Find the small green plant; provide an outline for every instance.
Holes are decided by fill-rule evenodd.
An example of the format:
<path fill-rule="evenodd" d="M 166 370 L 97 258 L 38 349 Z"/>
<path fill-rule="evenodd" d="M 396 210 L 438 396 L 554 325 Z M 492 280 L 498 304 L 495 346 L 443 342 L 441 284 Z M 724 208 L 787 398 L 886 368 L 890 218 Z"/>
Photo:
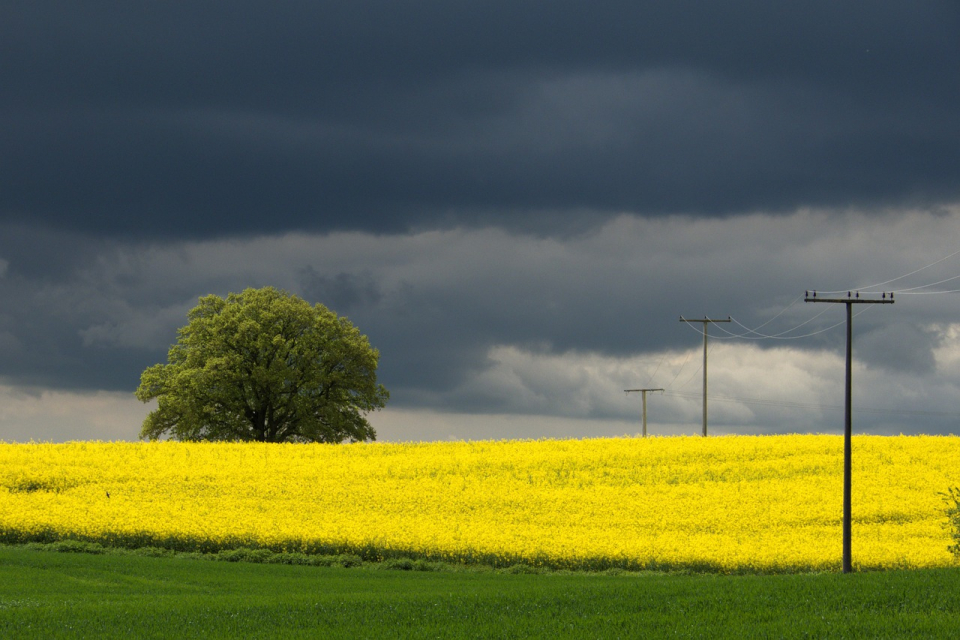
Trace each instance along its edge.
<path fill-rule="evenodd" d="M 47 549 L 58 552 L 65 553 L 74 553 L 103 554 L 108 550 L 100 544 L 95 542 L 89 542 L 68 539 L 54 542 L 46 546 Z"/>
<path fill-rule="evenodd" d="M 382 561 L 380 567 L 384 569 L 392 569 L 404 571 L 438 571 L 444 568 L 441 563 L 433 563 L 420 559 L 414 559 L 406 557 L 401 557 L 397 558 L 389 558 Z"/>
<path fill-rule="evenodd" d="M 13 493 L 31 493 L 40 492 L 59 493 L 75 487 L 82 483 L 74 479 L 66 477 L 41 477 L 39 478 L 23 476 L 7 482 L 6 486 L 9 491 Z"/>
<path fill-rule="evenodd" d="M 947 548 L 960 559 L 960 487 L 952 487 L 943 495 L 947 504 L 947 514 L 949 521 L 948 525 L 951 529 L 951 536 L 954 543 Z"/>
<path fill-rule="evenodd" d="M 543 572 L 539 568 L 523 563 L 517 563 L 504 568 L 500 570 L 501 573 L 512 574 L 538 574 Z"/>

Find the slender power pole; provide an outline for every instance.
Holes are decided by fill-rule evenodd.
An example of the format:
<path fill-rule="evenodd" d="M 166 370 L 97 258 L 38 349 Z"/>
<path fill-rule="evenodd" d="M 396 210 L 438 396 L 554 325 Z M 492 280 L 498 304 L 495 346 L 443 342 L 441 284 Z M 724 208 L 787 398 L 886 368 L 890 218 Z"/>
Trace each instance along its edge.
<path fill-rule="evenodd" d="M 703 437 L 707 437 L 707 363 L 708 333 L 707 328 L 710 323 L 724 323 L 731 322 L 729 316 L 726 320 L 717 319 L 688 320 L 681 316 L 680 322 L 692 323 L 697 322 L 703 323 L 703 327 L 702 331 L 703 335 L 703 406 L 702 433 Z"/>
<path fill-rule="evenodd" d="M 843 573 L 852 573 L 852 515 L 852 484 L 851 480 L 852 470 L 851 458 L 852 450 L 852 304 L 894 304 L 893 293 L 883 293 L 880 299 L 871 299 L 861 298 L 858 291 L 854 297 L 852 292 L 847 292 L 847 298 L 818 298 L 816 290 L 805 294 L 805 302 L 837 303 L 846 305 L 846 367 L 844 435 L 844 475 L 843 498 L 843 556 L 842 561 Z"/>
<path fill-rule="evenodd" d="M 665 390 L 661 388 L 655 389 L 648 389 L 625 389 L 625 393 L 637 392 L 641 393 L 642 403 L 641 417 L 642 421 L 642 435 L 645 439 L 647 436 L 647 422 L 646 399 L 646 393 L 649 391 L 657 391 L 662 392 Z"/>

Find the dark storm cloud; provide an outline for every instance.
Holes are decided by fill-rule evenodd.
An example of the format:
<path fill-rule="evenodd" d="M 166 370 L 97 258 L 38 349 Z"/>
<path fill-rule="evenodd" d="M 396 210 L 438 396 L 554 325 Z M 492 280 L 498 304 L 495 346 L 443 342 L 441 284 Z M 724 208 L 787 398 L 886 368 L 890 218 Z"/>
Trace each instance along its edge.
<path fill-rule="evenodd" d="M 20 3 L 5 10 L 0 26 L 3 92 L 0 96 L 0 216 L 5 220 L 47 224 L 108 234 L 192 237 L 308 229 L 354 228 L 388 232 L 434 225 L 495 224 L 542 232 L 578 229 L 624 210 L 650 215 L 674 212 L 720 214 L 754 210 L 791 210 L 804 205 L 839 206 L 950 201 L 959 195 L 960 131 L 955 115 L 960 92 L 960 10 L 953 2 L 749 2 L 714 4 L 675 1 L 633 3 L 515 2 L 185 3 Z"/>
<path fill-rule="evenodd" d="M 301 295 L 309 301 L 321 301 L 324 305 L 342 315 L 348 313 L 361 306 L 377 305 L 383 295 L 377 282 L 369 273 L 358 274 L 342 272 L 330 275 L 318 273 L 311 265 L 300 269 L 299 280 Z"/>
<path fill-rule="evenodd" d="M 936 368 L 936 362 L 932 351 L 942 343 L 943 337 L 936 332 L 926 328 L 909 324 L 891 323 L 884 326 L 876 327 L 858 340 L 858 354 L 861 360 L 868 364 L 887 368 L 889 370 L 910 372 L 920 375 L 933 373 Z"/>

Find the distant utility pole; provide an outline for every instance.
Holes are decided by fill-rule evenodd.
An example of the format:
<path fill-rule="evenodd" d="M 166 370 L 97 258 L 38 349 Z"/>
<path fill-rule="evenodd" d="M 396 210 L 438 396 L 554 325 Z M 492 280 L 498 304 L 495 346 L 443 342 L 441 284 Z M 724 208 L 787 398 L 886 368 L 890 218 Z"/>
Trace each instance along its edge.
<path fill-rule="evenodd" d="M 642 409 L 641 413 L 642 417 L 642 435 L 645 439 L 647 436 L 647 422 L 646 399 L 646 393 L 649 391 L 656 391 L 663 392 L 665 389 L 659 388 L 657 389 L 625 389 L 625 393 L 637 392 L 641 393 L 642 403 Z"/>
<path fill-rule="evenodd" d="M 724 323 L 731 322 L 730 318 L 723 320 L 714 319 L 690 320 L 686 319 L 681 316 L 679 321 L 690 323 L 698 322 L 703 323 L 703 327 L 702 331 L 703 335 L 703 406 L 702 433 L 703 437 L 707 437 L 707 355 L 708 335 L 707 328 L 709 323 Z"/>
<path fill-rule="evenodd" d="M 883 293 L 881 298 L 862 299 L 859 293 L 847 292 L 846 298 L 827 298 L 817 297 L 817 291 L 806 291 L 805 302 L 837 303 L 846 305 L 846 373 L 844 439 L 843 536 L 843 573 L 852 573 L 851 532 L 851 483 L 852 417 L 852 304 L 894 304 L 894 293 Z"/>

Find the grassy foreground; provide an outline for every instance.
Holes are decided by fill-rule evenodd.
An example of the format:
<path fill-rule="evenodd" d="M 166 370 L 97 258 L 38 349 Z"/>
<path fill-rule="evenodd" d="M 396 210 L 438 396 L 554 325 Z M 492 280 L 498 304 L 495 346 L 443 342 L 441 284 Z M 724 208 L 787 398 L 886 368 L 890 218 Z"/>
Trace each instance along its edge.
<path fill-rule="evenodd" d="M 567 574 L 513 575 L 488 571 L 409 572 L 361 568 L 311 567 L 198 561 L 193 559 L 58 553 L 0 546 L 0 638 L 161 638 L 166 637 L 243 638 L 598 637 L 960 637 L 960 568 L 843 574 L 749 575 L 674 575 L 650 573 L 625 575 Z"/>

